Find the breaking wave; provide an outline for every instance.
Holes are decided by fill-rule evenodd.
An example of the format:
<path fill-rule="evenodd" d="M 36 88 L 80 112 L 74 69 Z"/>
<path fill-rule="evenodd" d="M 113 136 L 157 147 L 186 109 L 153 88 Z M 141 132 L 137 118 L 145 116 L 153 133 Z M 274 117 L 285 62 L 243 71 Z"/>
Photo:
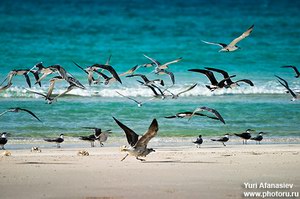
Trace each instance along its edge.
<path fill-rule="evenodd" d="M 199 84 L 193 89 L 179 96 L 191 97 L 196 96 L 230 95 L 233 94 L 285 94 L 285 89 L 280 85 L 276 82 L 270 81 L 263 84 L 258 84 L 252 87 L 247 85 L 242 85 L 238 87 L 230 89 L 224 89 L 216 90 L 212 92 L 206 88 L 204 84 Z M 119 85 L 112 85 L 111 87 L 99 85 L 95 85 L 97 86 L 87 87 L 85 90 L 81 89 L 74 89 L 68 93 L 69 96 L 78 97 L 98 96 L 101 97 L 122 97 L 116 92 L 118 92 L 126 96 L 135 97 L 153 97 L 153 92 L 148 88 L 143 86 L 129 85 L 125 86 Z M 30 90 L 42 93 L 47 93 L 47 87 L 33 87 L 31 90 L 23 87 L 13 86 L 12 87 L 0 93 L 0 98 L 41 98 L 41 96 L 34 94 Z M 175 94 L 184 90 L 193 84 L 185 84 L 183 85 L 175 85 L 167 90 Z M 54 89 L 53 94 L 56 95 L 66 90 L 66 87 L 61 86 Z M 292 88 L 299 87 L 294 84 Z M 166 88 L 162 88 L 163 91 Z"/>

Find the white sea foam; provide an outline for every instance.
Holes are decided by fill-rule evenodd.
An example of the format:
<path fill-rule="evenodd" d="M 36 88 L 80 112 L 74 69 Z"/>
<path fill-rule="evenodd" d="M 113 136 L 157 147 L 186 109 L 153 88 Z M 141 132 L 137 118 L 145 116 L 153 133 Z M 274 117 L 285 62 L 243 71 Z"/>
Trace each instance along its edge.
<path fill-rule="evenodd" d="M 192 90 L 182 94 L 181 96 L 189 97 L 198 96 L 228 95 L 233 94 L 285 94 L 285 89 L 280 85 L 276 82 L 270 81 L 263 84 L 258 84 L 252 87 L 244 84 L 239 87 L 237 87 L 230 89 L 222 89 L 216 90 L 212 92 L 206 88 L 204 84 L 199 84 Z M 114 86 L 110 87 L 106 86 L 98 85 L 96 86 L 88 87 L 84 90 L 80 89 L 74 89 L 67 94 L 69 95 L 86 97 L 90 96 L 111 97 L 122 97 L 116 92 L 119 92 L 126 96 L 137 97 L 149 97 L 153 96 L 153 92 L 149 88 L 142 86 L 129 85 L 125 86 Z M 27 89 L 23 87 L 12 87 L 0 93 L 0 97 L 7 98 L 13 97 L 28 98 L 40 98 L 41 96 L 32 93 Z M 184 85 L 175 85 L 168 89 L 173 93 L 177 93 L 188 88 L 192 84 L 186 84 Z M 43 93 L 47 93 L 47 87 L 35 87 L 31 89 L 31 90 Z M 66 87 L 59 87 L 54 90 L 53 94 L 55 95 L 61 93 L 66 90 Z M 161 89 L 164 90 L 164 88 Z"/>

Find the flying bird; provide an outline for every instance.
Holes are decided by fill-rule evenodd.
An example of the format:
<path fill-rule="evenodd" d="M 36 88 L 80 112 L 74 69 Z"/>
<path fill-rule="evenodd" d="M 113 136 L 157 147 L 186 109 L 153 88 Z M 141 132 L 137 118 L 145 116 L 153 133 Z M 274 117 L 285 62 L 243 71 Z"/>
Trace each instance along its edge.
<path fill-rule="evenodd" d="M 190 118 L 189 117 L 189 121 L 195 114 L 195 113 L 199 112 L 206 111 L 210 112 L 215 115 L 218 119 L 219 120 L 224 124 L 225 124 L 225 121 L 218 111 L 214 109 L 208 107 L 202 106 L 204 107 L 199 107 L 194 110 Z"/>
<path fill-rule="evenodd" d="M 291 94 L 293 98 L 290 100 L 293 101 L 298 100 L 300 98 L 299 95 L 298 95 L 291 89 L 290 88 L 288 82 L 282 78 L 276 75 L 275 75 L 278 79 L 277 81 L 284 87 L 287 89 L 288 93 L 289 93 Z"/>
<path fill-rule="evenodd" d="M 280 68 L 292 68 L 295 72 L 296 73 L 295 77 L 298 78 L 300 77 L 300 73 L 297 68 L 296 66 L 292 66 L 288 65 L 290 66 L 283 66 Z"/>
<path fill-rule="evenodd" d="M 28 113 L 38 120 L 38 121 L 42 122 L 34 113 L 27 109 L 22 108 L 18 107 L 14 108 L 9 108 L 9 109 L 5 111 L 0 114 L 0 117 L 6 113 L 11 112 L 15 112 L 15 113 L 23 111 Z"/>
<path fill-rule="evenodd" d="M 179 58 L 163 64 L 153 58 L 150 57 L 144 54 L 145 57 L 151 61 L 151 63 L 149 64 L 145 64 L 146 68 L 148 66 L 155 66 L 156 68 L 156 70 L 166 69 L 169 68 L 169 65 L 172 64 L 176 63 L 182 60 L 182 57 Z"/>
<path fill-rule="evenodd" d="M 209 79 L 211 83 L 210 85 L 206 85 L 207 88 L 211 91 L 225 87 L 225 81 L 222 81 L 221 83 L 217 81 L 217 80 L 214 75 L 212 71 L 201 69 L 189 69 L 188 71 L 194 72 L 201 73 L 207 76 L 208 80 Z M 226 80 L 227 80 L 235 76 L 228 76 L 230 77 L 223 79 Z"/>
<path fill-rule="evenodd" d="M 172 99 L 177 99 L 179 96 L 180 95 L 189 91 L 193 89 L 197 86 L 197 83 L 193 85 L 184 90 L 179 92 L 176 94 L 175 94 L 167 89 L 165 89 L 165 91 L 170 93 L 172 97 Z"/>
<path fill-rule="evenodd" d="M 211 116 L 196 112 L 195 113 L 187 111 L 185 112 L 180 112 L 174 115 L 164 117 L 167 119 L 180 118 L 191 118 L 193 116 L 204 116 L 212 119 L 219 120 L 219 118 L 217 117 Z"/>
<path fill-rule="evenodd" d="M 250 35 L 253 30 L 254 26 L 253 24 L 252 26 L 247 29 L 243 34 L 236 38 L 227 45 L 228 44 L 220 43 L 208 42 L 203 40 L 201 41 L 207 44 L 220 46 L 221 48 L 222 49 L 218 51 L 221 52 L 230 52 L 235 51 L 241 48 L 235 45 L 242 40 Z"/>
<path fill-rule="evenodd" d="M 126 136 L 128 142 L 131 147 L 124 147 L 120 150 L 127 152 L 127 155 L 120 161 L 122 161 L 129 155 L 135 156 L 137 160 L 144 161 L 146 160 L 144 159 L 138 158 L 141 157 L 146 157 L 149 153 L 154 152 L 155 152 L 155 150 L 151 148 L 147 148 L 147 146 L 150 140 L 157 135 L 158 129 L 158 124 L 156 119 L 153 119 L 153 120 L 145 134 L 144 134 L 140 139 L 138 134 L 137 134 L 132 130 L 113 117 L 113 118 L 120 128 L 125 132 Z"/>
<path fill-rule="evenodd" d="M 144 104 L 142 103 L 144 102 L 138 101 L 136 99 L 126 96 L 122 94 L 117 91 L 115 92 L 117 93 L 121 96 L 130 100 L 131 100 L 136 103 L 138 107 L 140 107 Z"/>
<path fill-rule="evenodd" d="M 223 76 L 225 78 L 218 83 L 219 87 L 232 88 L 236 86 L 239 86 L 239 82 L 243 82 L 249 84 L 250 86 L 254 86 L 254 85 L 252 81 L 248 79 L 244 79 L 238 80 L 234 82 L 233 82 L 231 78 L 234 77 L 235 77 L 235 75 L 229 76 L 229 75 L 226 71 L 219 69 L 209 67 L 205 67 L 205 69 L 216 72 L 221 73 Z"/>

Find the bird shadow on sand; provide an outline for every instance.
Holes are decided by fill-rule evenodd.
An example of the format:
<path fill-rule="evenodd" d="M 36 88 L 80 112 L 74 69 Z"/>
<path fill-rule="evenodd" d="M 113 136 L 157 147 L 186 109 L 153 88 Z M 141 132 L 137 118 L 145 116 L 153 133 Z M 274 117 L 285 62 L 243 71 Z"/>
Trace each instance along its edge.
<path fill-rule="evenodd" d="M 150 163 L 148 164 L 155 163 L 169 163 L 184 164 L 213 164 L 218 162 L 199 161 L 189 161 L 173 160 L 161 160 L 159 161 L 145 161 L 142 163 Z"/>
<path fill-rule="evenodd" d="M 23 164 L 27 165 L 25 164 L 32 165 L 46 165 L 48 164 L 53 165 L 57 165 L 55 164 L 60 165 L 66 165 L 71 164 L 73 163 L 59 162 L 43 162 L 32 161 L 28 162 L 21 162 L 16 164 Z"/>

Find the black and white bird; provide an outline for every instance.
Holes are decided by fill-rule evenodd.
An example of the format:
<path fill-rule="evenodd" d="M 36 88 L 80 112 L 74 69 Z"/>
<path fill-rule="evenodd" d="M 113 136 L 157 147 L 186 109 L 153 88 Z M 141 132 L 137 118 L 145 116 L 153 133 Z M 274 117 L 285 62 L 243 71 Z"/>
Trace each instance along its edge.
<path fill-rule="evenodd" d="M 100 134 L 102 133 L 100 128 L 90 127 L 82 127 L 86 129 L 90 129 L 94 130 L 94 134 L 92 134 L 88 136 L 80 136 L 80 138 L 79 139 L 90 142 L 91 146 L 91 147 L 95 147 L 95 142 L 98 138 L 99 139 Z"/>
<path fill-rule="evenodd" d="M 139 135 L 134 132 L 134 131 L 123 124 L 115 118 L 113 116 L 113 118 L 120 128 L 125 132 L 126 136 L 128 142 L 131 147 L 125 147 L 127 146 L 122 147 L 121 151 L 123 151 L 127 152 L 127 155 L 120 161 L 122 161 L 129 155 L 136 157 L 136 159 L 141 161 L 145 161 L 145 159 L 138 158 L 141 157 L 145 157 L 150 153 L 156 151 L 152 148 L 147 148 L 147 146 L 150 140 L 157 135 L 158 129 L 158 124 L 156 119 L 153 119 L 153 120 L 145 134 L 140 138 L 139 139 Z"/>
<path fill-rule="evenodd" d="M 219 120 L 224 124 L 225 124 L 225 121 L 221 115 L 217 110 L 207 107 L 203 106 L 204 107 L 199 107 L 194 110 L 190 118 L 189 119 L 189 120 L 196 114 L 194 113 L 206 111 L 211 113 L 215 115 L 218 119 Z M 213 117 L 212 119 L 214 119 Z"/>
<path fill-rule="evenodd" d="M 292 95 L 292 97 L 291 101 L 299 100 L 300 98 L 299 94 L 298 94 L 292 90 L 289 86 L 288 82 L 282 78 L 276 75 L 274 75 L 278 78 L 277 80 L 282 86 L 286 88 L 288 93 Z"/>
<path fill-rule="evenodd" d="M 260 144 L 260 143 L 263 139 L 263 134 L 267 134 L 263 132 L 258 132 L 260 133 L 256 136 L 251 138 L 251 140 L 257 141 L 256 142 L 256 144 Z"/>
<path fill-rule="evenodd" d="M 116 92 L 116 93 L 123 97 L 128 99 L 136 103 L 138 107 L 142 107 L 143 103 L 143 102 L 137 100 L 131 97 L 127 96 L 124 95 L 117 91 Z"/>
<path fill-rule="evenodd" d="M 221 47 L 221 51 L 220 49 L 219 52 L 230 52 L 235 51 L 241 48 L 235 45 L 242 40 L 250 35 L 253 30 L 254 26 L 253 24 L 252 26 L 247 29 L 243 34 L 236 38 L 228 44 L 229 45 L 223 43 L 219 43 L 209 42 L 203 40 L 201 41 L 207 44 L 216 45 L 217 45 Z"/>
<path fill-rule="evenodd" d="M 256 130 L 248 129 L 244 132 L 239 134 L 235 133 L 233 134 L 241 138 L 242 140 L 243 138 L 243 144 L 247 144 L 247 139 L 248 141 L 251 137 L 251 133 Z"/>
<path fill-rule="evenodd" d="M 122 84 L 122 82 L 119 76 L 115 70 L 111 65 L 95 64 L 91 66 L 90 65 L 90 69 L 94 71 L 100 70 L 102 69 L 107 71 L 112 75 L 114 79 L 118 81 L 118 82 Z"/>
<path fill-rule="evenodd" d="M 57 144 L 57 148 L 58 148 L 62 147 L 60 145 L 64 140 L 64 134 L 59 134 L 61 135 L 57 138 L 45 138 L 44 141 L 49 142 L 53 143 L 51 142 L 53 142 Z"/>
<path fill-rule="evenodd" d="M 138 65 L 136 65 L 130 69 L 129 70 L 125 72 L 120 74 L 119 76 L 132 75 L 137 71 L 135 70 L 137 70 L 142 66 Z"/>
<path fill-rule="evenodd" d="M 202 143 L 203 143 L 202 135 L 199 135 L 199 136 L 196 141 L 193 141 L 193 143 L 197 146 L 195 147 L 200 148 Z"/>
<path fill-rule="evenodd" d="M 151 66 L 155 66 L 155 70 L 158 71 L 162 69 L 168 69 L 170 64 L 173 64 L 178 62 L 182 60 L 182 57 L 179 58 L 163 64 L 153 58 L 150 57 L 144 54 L 145 57 L 151 61 L 151 63 L 149 64 L 145 64 L 145 67 Z"/>
<path fill-rule="evenodd" d="M 225 81 L 231 79 L 229 78 L 235 77 L 235 75 L 233 76 L 229 76 L 229 77 L 224 79 L 224 81 L 222 81 L 218 82 L 214 75 L 212 71 L 201 69 L 189 69 L 188 71 L 194 72 L 201 73 L 207 76 L 208 80 L 209 79 L 211 83 L 210 85 L 206 85 L 206 87 L 211 91 L 215 91 L 213 90 L 224 88 L 225 86 Z"/>
<path fill-rule="evenodd" d="M 220 142 L 225 146 L 226 146 L 225 143 L 226 142 L 229 140 L 229 134 L 225 134 L 224 137 L 223 137 L 216 139 L 211 139 L 211 141 L 215 141 Z"/>
<path fill-rule="evenodd" d="M 287 66 L 283 66 L 280 68 L 292 68 L 296 74 L 295 77 L 298 78 L 300 77 L 300 73 L 296 66 L 293 66 L 289 65 Z"/>
<path fill-rule="evenodd" d="M 162 79 L 158 79 L 150 80 L 145 76 L 147 75 L 137 74 L 131 74 L 133 75 L 129 75 L 125 77 L 141 77 L 144 82 L 143 85 L 156 85 L 156 83 L 161 84 L 159 85 L 164 86 L 164 81 Z M 139 82 L 142 84 L 140 81 Z"/>
<path fill-rule="evenodd" d="M 232 81 L 231 77 L 232 78 L 236 76 L 236 75 L 229 76 L 228 72 L 225 71 L 220 69 L 208 67 L 205 67 L 205 69 L 216 72 L 221 73 L 223 75 L 224 79 L 219 82 L 218 81 L 218 86 L 228 88 L 232 88 L 236 86 L 240 86 L 239 83 L 240 82 L 242 82 L 251 85 L 249 86 L 254 86 L 253 82 L 251 80 L 247 79 L 241 79 L 236 81 Z"/>
<path fill-rule="evenodd" d="M 164 117 L 167 119 L 180 118 L 191 118 L 193 116 L 204 116 L 212 119 L 219 120 L 219 118 L 217 117 L 211 116 L 196 112 L 195 113 L 188 111 L 184 112 L 180 112 L 175 114 L 175 115 L 168 116 Z"/>
<path fill-rule="evenodd" d="M 177 99 L 180 95 L 189 91 L 193 89 L 197 86 L 197 82 L 196 84 L 194 84 L 191 86 L 190 86 L 184 90 L 181 91 L 175 94 L 169 90 L 167 89 L 165 89 L 165 91 L 171 94 L 171 98 L 173 99 Z"/>
<path fill-rule="evenodd" d="M 5 150 L 4 146 L 7 142 L 8 141 L 7 138 L 7 134 L 8 133 L 5 132 L 1 133 L 0 140 L 0 145 L 2 150 Z"/>
<path fill-rule="evenodd" d="M 0 85 L 2 85 L 7 79 L 7 84 L 5 86 L 1 87 L 1 90 L 4 90 L 10 87 L 12 84 L 13 77 L 15 77 L 17 75 L 24 76 L 27 83 L 30 88 L 31 88 L 31 83 L 28 73 L 30 73 L 34 74 L 34 76 L 36 80 L 39 79 L 38 73 L 39 72 L 28 69 L 16 69 L 18 70 L 14 69 L 16 70 L 11 70 L 6 77 L 2 82 Z"/>
<path fill-rule="evenodd" d="M 27 109 L 22 108 L 18 107 L 14 107 L 16 108 L 10 108 L 7 110 L 1 113 L 0 112 L 0 117 L 6 113 L 11 112 L 18 113 L 16 112 L 21 112 L 21 111 L 29 113 L 31 115 L 39 121 L 42 122 L 33 112 Z"/>

